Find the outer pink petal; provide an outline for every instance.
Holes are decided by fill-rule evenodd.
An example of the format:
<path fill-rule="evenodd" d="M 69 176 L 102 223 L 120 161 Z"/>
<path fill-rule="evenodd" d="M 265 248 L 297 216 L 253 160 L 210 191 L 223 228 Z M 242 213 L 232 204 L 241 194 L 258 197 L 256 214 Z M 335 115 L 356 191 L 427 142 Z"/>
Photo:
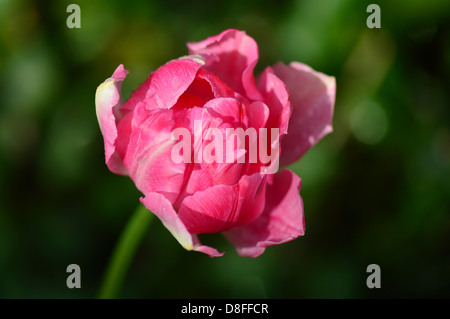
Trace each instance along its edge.
<path fill-rule="evenodd" d="M 197 54 L 206 58 L 205 68 L 218 76 L 230 86 L 235 91 L 254 100 L 260 100 L 260 95 L 255 86 L 253 74 L 253 70 L 258 60 L 258 48 L 256 42 L 243 31 L 232 29 L 228 29 L 218 35 L 210 37 L 205 40 L 199 42 L 187 44 L 190 54 Z"/>
<path fill-rule="evenodd" d="M 97 117 L 104 140 L 105 150 L 105 160 L 108 167 L 112 172 L 117 174 L 126 175 L 127 172 L 119 155 L 116 151 L 115 143 L 118 135 L 116 126 L 121 117 L 120 109 L 121 107 L 121 98 L 120 91 L 122 82 L 128 73 L 128 71 L 124 69 L 123 65 L 120 65 L 111 77 L 106 80 L 97 88 L 95 100 Z"/>
<path fill-rule="evenodd" d="M 172 159 L 171 154 L 173 145 L 177 142 L 171 139 L 172 131 L 175 125 L 175 118 L 173 110 L 155 110 L 139 116 L 145 116 L 145 120 L 132 130 L 129 140 L 126 154 L 124 158 L 124 162 L 131 178 L 134 182 L 139 190 L 146 195 L 152 192 L 157 192 L 162 194 L 172 202 L 178 198 L 183 182 L 186 163 L 175 163 Z M 137 119 L 139 108 L 135 108 L 134 114 Z"/>
<path fill-rule="evenodd" d="M 234 185 L 217 185 L 195 193 L 191 196 L 186 197 L 182 203 L 178 215 L 191 233 L 217 233 L 252 221 L 260 215 L 264 207 L 265 185 L 265 180 L 263 176 L 259 174 L 255 174 L 251 176 L 246 175 L 242 176 L 238 183 Z"/>
<path fill-rule="evenodd" d="M 273 183 L 267 185 L 266 196 L 266 204 L 263 212 L 259 218 L 248 224 L 230 230 L 224 234 L 237 249 L 239 255 L 243 256 L 256 257 L 262 254 L 267 246 L 283 243 L 294 239 L 304 234 L 305 229 L 303 209 L 303 202 L 299 194 L 301 183 L 301 179 L 291 171 L 285 169 L 274 175 L 274 179 Z"/>
<path fill-rule="evenodd" d="M 147 209 L 154 213 L 182 246 L 187 250 L 192 250 L 202 252 L 209 255 L 211 257 L 218 257 L 223 255 L 225 253 L 220 253 L 215 249 L 201 244 L 196 235 L 191 235 L 173 208 L 170 202 L 163 196 L 157 193 L 148 193 L 145 197 L 140 199 Z"/>
<path fill-rule="evenodd" d="M 294 62 L 287 66 L 281 63 L 276 64 L 273 68 L 275 73 L 287 86 L 289 90 L 292 107 L 292 112 L 289 124 L 288 134 L 283 139 L 281 143 L 282 152 L 280 161 L 283 166 L 294 162 L 300 158 L 305 152 L 327 134 L 332 132 L 332 120 L 335 98 L 336 85 L 335 78 L 313 70 L 309 66 L 296 62 Z"/>
<path fill-rule="evenodd" d="M 121 110 L 122 110 L 123 113 L 130 111 L 131 111 L 140 103 L 141 103 L 146 100 L 147 94 L 148 94 L 150 85 L 152 80 L 153 72 L 149 75 L 149 76 L 143 83 L 139 85 L 138 89 L 134 90 L 131 94 L 131 95 L 128 99 L 124 104 Z"/>
<path fill-rule="evenodd" d="M 160 109 L 168 109 L 175 105 L 178 99 L 188 88 L 194 80 L 198 71 L 203 64 L 203 60 L 196 58 L 187 56 L 182 58 L 170 61 L 153 72 L 150 76 L 131 97 L 129 102 L 124 106 L 129 109 L 133 109 L 133 105 L 140 101 L 144 102 L 147 110 Z"/>

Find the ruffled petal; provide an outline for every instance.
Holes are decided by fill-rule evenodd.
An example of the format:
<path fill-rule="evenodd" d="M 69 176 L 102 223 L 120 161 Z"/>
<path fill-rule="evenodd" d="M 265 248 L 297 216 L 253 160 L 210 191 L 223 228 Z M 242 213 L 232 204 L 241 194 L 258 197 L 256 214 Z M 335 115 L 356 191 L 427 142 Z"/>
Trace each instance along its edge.
<path fill-rule="evenodd" d="M 186 163 L 176 163 L 172 158 L 172 150 L 176 141 L 171 138 L 176 118 L 172 110 L 155 110 L 148 114 L 141 124 L 132 131 L 124 161 L 130 176 L 139 190 L 146 195 L 152 192 L 157 192 L 163 194 L 169 201 L 174 202 L 178 197 L 182 187 L 186 167 Z"/>
<path fill-rule="evenodd" d="M 187 44 L 190 54 L 197 54 L 205 57 L 206 61 L 204 68 L 210 71 L 216 75 L 235 91 L 253 100 L 260 100 L 260 94 L 256 88 L 253 73 L 254 68 L 258 60 L 258 48 L 256 42 L 243 31 L 232 29 L 228 29 L 218 35 L 209 37 L 205 40 L 199 42 Z"/>
<path fill-rule="evenodd" d="M 160 219 L 163 224 L 183 247 L 187 250 L 192 250 L 202 252 L 209 255 L 211 257 L 218 257 L 223 255 L 225 253 L 219 253 L 216 249 L 201 244 L 197 237 L 190 234 L 185 226 L 173 208 L 170 202 L 163 196 L 157 193 L 150 193 L 140 200 L 143 204 Z"/>
<path fill-rule="evenodd" d="M 274 175 L 273 183 L 267 183 L 265 208 L 260 217 L 248 224 L 231 229 L 224 233 L 227 239 L 236 247 L 238 254 L 242 256 L 257 257 L 263 253 L 266 247 L 277 244 L 280 244 L 294 239 L 304 234 L 305 228 L 303 208 L 303 202 L 299 193 L 301 185 L 301 179 L 291 171 L 285 169 Z"/>
<path fill-rule="evenodd" d="M 289 66 L 279 63 L 273 66 L 273 70 L 278 77 L 286 84 L 289 90 L 292 107 L 292 113 L 289 122 L 289 126 L 288 133 L 281 142 L 282 151 L 280 161 L 281 165 L 286 165 L 296 161 L 311 147 L 327 134 L 332 132 L 332 120 L 335 98 L 336 85 L 335 78 L 313 70 L 309 66 L 296 62 L 292 62 Z"/>
<path fill-rule="evenodd" d="M 125 106 L 131 109 L 133 104 L 143 101 L 147 110 L 162 109 L 168 109 L 172 108 L 180 97 L 188 88 L 193 82 L 199 69 L 203 65 L 202 60 L 188 57 L 182 57 L 182 58 L 170 61 L 156 70 L 150 76 L 131 97 L 129 103 Z"/>
<path fill-rule="evenodd" d="M 234 91 L 228 87 L 225 82 L 224 82 L 216 75 L 202 68 L 197 72 L 197 77 L 198 79 L 202 79 L 208 82 L 210 86 L 215 98 L 224 97 L 233 97 L 234 95 Z"/>
<path fill-rule="evenodd" d="M 264 101 L 267 105 L 270 111 L 266 126 L 269 128 L 279 128 L 280 139 L 287 131 L 289 119 L 291 112 L 291 108 L 288 89 L 284 83 L 275 75 L 272 69 L 268 66 L 258 78 L 258 87 L 263 96 Z"/>
<path fill-rule="evenodd" d="M 231 162 L 227 162 L 226 141 L 227 136 L 226 133 L 228 128 L 233 128 L 238 126 L 236 113 L 239 113 L 239 103 L 236 99 L 230 98 L 219 98 L 210 101 L 201 108 L 196 107 L 188 110 L 183 117 L 189 122 L 179 125 L 188 128 L 192 138 L 192 160 L 186 167 L 185 182 L 182 188 L 183 192 L 174 205 L 177 209 L 185 197 L 207 188 L 213 185 L 233 185 L 239 182 L 245 163 L 237 163 L 235 156 Z M 236 157 L 241 154 L 234 144 L 234 153 Z M 208 138 L 207 133 L 211 128 L 212 134 Z M 208 150 L 212 151 L 214 147 L 214 157 Z"/>
<path fill-rule="evenodd" d="M 218 185 L 210 187 L 203 191 L 199 191 L 192 195 L 185 198 L 181 205 L 178 215 L 186 226 L 190 233 L 200 234 L 201 233 L 217 233 L 250 222 L 259 216 L 264 208 L 265 182 L 264 177 L 259 174 L 255 174 L 251 176 L 246 175 L 242 176 L 238 183 L 234 185 Z"/>
<path fill-rule="evenodd" d="M 126 175 L 127 171 L 124 166 L 121 158 L 116 151 L 116 147 L 115 145 L 118 134 L 117 129 L 117 124 L 122 116 L 120 112 L 121 104 L 121 84 L 128 73 L 121 64 L 115 71 L 111 78 L 106 79 L 98 88 L 97 87 L 95 100 L 97 117 L 104 140 L 105 154 L 105 160 L 108 167 L 112 172 L 117 174 Z"/>

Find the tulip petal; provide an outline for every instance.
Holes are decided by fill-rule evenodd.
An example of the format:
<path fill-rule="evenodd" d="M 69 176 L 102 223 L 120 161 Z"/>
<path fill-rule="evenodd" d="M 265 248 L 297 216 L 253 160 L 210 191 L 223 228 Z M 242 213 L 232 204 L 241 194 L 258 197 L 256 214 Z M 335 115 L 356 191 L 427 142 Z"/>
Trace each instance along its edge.
<path fill-rule="evenodd" d="M 192 250 L 202 252 L 209 255 L 211 257 L 218 257 L 223 255 L 225 253 L 219 253 L 216 249 L 201 244 L 196 236 L 191 235 L 173 208 L 171 203 L 162 195 L 157 193 L 149 193 L 144 198 L 140 198 L 140 200 L 145 206 L 148 209 L 156 215 L 181 245 L 187 250 Z"/>
<path fill-rule="evenodd" d="M 258 101 L 249 104 L 248 108 L 247 108 L 249 127 L 252 127 L 256 129 L 263 128 L 265 127 L 270 113 L 268 106 L 265 103 Z"/>
<path fill-rule="evenodd" d="M 218 98 L 221 97 L 233 97 L 234 95 L 234 91 L 229 88 L 219 77 L 212 73 L 202 68 L 198 71 L 197 76 L 197 78 L 201 79 L 206 80 L 209 84 L 213 93 L 214 93 L 214 97 Z"/>
<path fill-rule="evenodd" d="M 219 98 L 234 97 L 234 92 L 223 82 L 216 76 L 210 72 L 202 68 L 201 67 L 198 71 L 195 79 L 183 94 L 178 98 L 177 103 L 172 107 L 175 109 L 183 109 L 195 107 L 195 106 L 200 107 L 204 106 L 207 102 L 215 98 Z"/>
<path fill-rule="evenodd" d="M 294 239 L 304 234 L 305 229 L 303 209 L 303 202 L 299 192 L 301 185 L 301 179 L 290 170 L 285 169 L 274 175 L 273 183 L 267 185 L 265 207 L 260 217 L 248 224 L 234 228 L 224 233 L 227 239 L 236 247 L 238 254 L 242 256 L 257 257 L 263 253 L 266 247 L 277 244 L 283 243 Z"/>
<path fill-rule="evenodd" d="M 237 99 L 233 98 L 217 98 L 211 100 L 203 106 L 207 108 L 210 114 L 221 119 L 229 124 L 236 124 L 234 125 L 240 124 L 241 120 L 241 110 L 243 106 L 241 104 Z"/>
<path fill-rule="evenodd" d="M 209 101 L 203 108 L 195 107 L 181 112 L 179 117 L 185 119 L 184 124 L 181 120 L 177 122 L 177 126 L 187 128 L 191 134 L 192 138 L 192 159 L 186 168 L 182 190 L 179 197 L 174 204 L 177 210 L 185 197 L 194 193 L 205 189 L 213 185 L 233 185 L 239 182 L 244 163 L 227 163 L 226 154 L 224 150 L 226 143 L 226 128 L 233 128 L 236 124 L 232 116 L 227 116 L 231 110 L 239 110 L 239 104 L 237 100 L 230 98 L 220 98 Z M 212 158 L 212 164 L 205 156 L 205 148 L 214 146 L 216 151 L 220 151 L 220 146 L 219 140 L 222 141 L 222 161 Z M 219 137 L 212 136 L 208 139 L 206 136 L 208 129 L 214 129 L 219 131 Z M 220 153 L 216 153 L 218 158 L 220 158 Z"/>
<path fill-rule="evenodd" d="M 132 130 L 129 140 L 126 154 L 124 158 L 124 162 L 131 178 L 142 193 L 146 195 L 152 192 L 158 192 L 164 195 L 169 201 L 174 202 L 180 193 L 183 182 L 186 163 L 175 163 L 172 158 L 172 150 L 176 141 L 171 139 L 172 134 L 172 130 L 175 125 L 175 119 L 173 110 L 154 110 L 148 113 L 137 127 Z M 133 116 L 138 117 L 136 112 L 140 109 L 136 108 Z"/>
<path fill-rule="evenodd" d="M 124 166 L 121 158 L 117 152 L 115 144 L 118 134 L 116 125 L 121 118 L 120 110 L 121 106 L 121 84 L 128 73 L 121 64 L 115 71 L 111 78 L 106 79 L 98 88 L 97 87 L 95 100 L 97 117 L 104 140 L 105 154 L 105 160 L 108 167 L 112 172 L 117 174 L 126 175 L 127 171 Z"/>
<path fill-rule="evenodd" d="M 234 185 L 219 185 L 213 186 L 205 190 L 196 192 L 191 196 L 185 198 L 180 207 L 178 215 L 186 226 L 190 233 L 217 233 L 252 221 L 260 215 L 264 207 L 265 185 L 265 178 L 259 174 L 254 174 L 250 176 L 246 175 L 242 176 L 238 183 Z"/>
<path fill-rule="evenodd" d="M 335 78 L 313 70 L 309 66 L 296 62 L 292 62 L 289 66 L 279 63 L 273 66 L 273 70 L 278 77 L 287 85 L 290 93 L 290 98 L 292 105 L 292 113 L 289 122 L 289 128 L 288 133 L 281 142 L 282 151 L 280 161 L 281 165 L 286 165 L 296 161 L 311 147 L 327 134 L 332 132 L 332 120 L 335 98 L 336 85 Z"/>
<path fill-rule="evenodd" d="M 279 128 L 280 138 L 288 131 L 288 125 L 291 109 L 288 90 L 286 86 L 274 73 L 272 69 L 268 66 L 258 79 L 258 87 L 263 96 L 265 104 L 268 106 L 270 111 L 266 126 L 269 128 Z"/>
<path fill-rule="evenodd" d="M 147 110 L 162 109 L 169 109 L 174 106 L 181 95 L 185 92 L 195 79 L 197 72 L 203 64 L 201 60 L 187 57 L 180 58 L 170 61 L 153 72 L 149 77 L 137 90 L 133 92 L 130 98 L 124 105 L 124 109 L 131 110 L 138 102 L 144 102 Z"/>
<path fill-rule="evenodd" d="M 260 100 L 260 94 L 256 88 L 253 75 L 253 71 L 258 59 L 258 48 L 256 42 L 243 31 L 232 29 L 228 29 L 218 35 L 209 37 L 205 40 L 199 42 L 187 44 L 190 54 L 197 54 L 206 58 L 206 63 L 204 68 L 210 71 L 216 75 L 235 91 L 254 100 Z"/>

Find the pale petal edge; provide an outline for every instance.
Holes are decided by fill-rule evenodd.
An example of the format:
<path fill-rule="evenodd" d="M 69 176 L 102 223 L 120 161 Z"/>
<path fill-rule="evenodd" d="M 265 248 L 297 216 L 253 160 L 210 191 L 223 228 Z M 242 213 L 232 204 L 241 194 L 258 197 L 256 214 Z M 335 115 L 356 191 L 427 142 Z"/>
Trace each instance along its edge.
<path fill-rule="evenodd" d="M 116 151 L 115 144 L 118 135 L 117 130 L 117 124 L 120 119 L 121 97 L 121 85 L 128 72 L 121 63 L 112 76 L 99 85 L 96 91 L 95 101 L 96 107 L 96 113 L 100 128 L 104 139 L 105 155 L 105 161 L 109 169 L 114 173 L 123 175 L 127 175 L 127 171 L 120 157 Z"/>
<path fill-rule="evenodd" d="M 149 193 L 144 198 L 140 198 L 140 200 L 145 206 L 148 209 L 156 215 L 175 238 L 185 249 L 189 251 L 191 250 L 201 252 L 213 257 L 218 257 L 223 256 L 224 252 L 220 253 L 215 249 L 201 244 L 196 235 L 193 235 L 189 233 L 186 227 L 178 216 L 171 204 L 163 195 L 156 193 Z"/>

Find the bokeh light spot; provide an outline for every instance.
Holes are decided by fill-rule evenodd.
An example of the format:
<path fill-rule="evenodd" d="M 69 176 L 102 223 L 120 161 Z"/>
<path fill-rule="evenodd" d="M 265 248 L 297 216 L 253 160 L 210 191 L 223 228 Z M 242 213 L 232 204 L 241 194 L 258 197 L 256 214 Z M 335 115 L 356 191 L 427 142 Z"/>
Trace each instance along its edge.
<path fill-rule="evenodd" d="M 366 101 L 356 106 L 353 110 L 350 117 L 350 127 L 356 139 L 363 143 L 371 145 L 378 143 L 385 135 L 388 127 L 388 120 L 385 112 L 381 106 L 371 101 Z"/>

